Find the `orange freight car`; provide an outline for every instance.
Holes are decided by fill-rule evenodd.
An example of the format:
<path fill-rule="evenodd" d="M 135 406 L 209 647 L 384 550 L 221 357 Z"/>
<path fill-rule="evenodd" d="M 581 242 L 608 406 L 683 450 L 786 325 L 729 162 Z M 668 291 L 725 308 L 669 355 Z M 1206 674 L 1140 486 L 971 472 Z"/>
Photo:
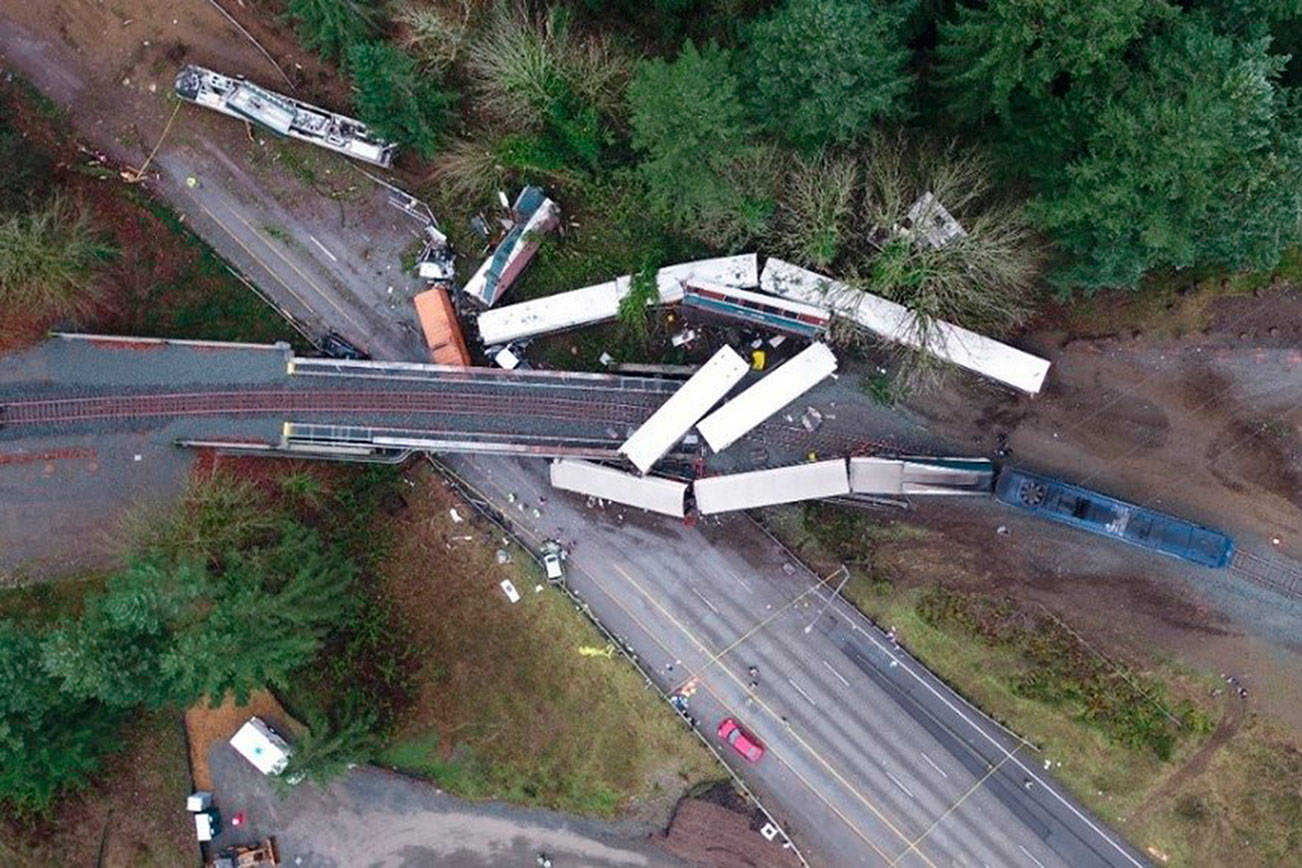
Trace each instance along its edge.
<path fill-rule="evenodd" d="M 429 350 L 432 361 L 437 364 L 467 366 L 471 364 L 467 347 L 448 292 L 444 289 L 436 288 L 420 293 L 412 298 Z"/>

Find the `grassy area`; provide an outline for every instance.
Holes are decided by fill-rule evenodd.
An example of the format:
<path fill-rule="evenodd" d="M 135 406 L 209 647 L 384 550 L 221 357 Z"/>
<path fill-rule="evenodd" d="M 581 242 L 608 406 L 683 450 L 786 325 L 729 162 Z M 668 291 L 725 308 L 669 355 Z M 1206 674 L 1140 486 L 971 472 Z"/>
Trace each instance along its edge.
<path fill-rule="evenodd" d="M 499 532 L 468 518 L 470 510 L 430 474 L 423 472 L 397 528 L 395 546 L 382 568 L 390 597 L 409 621 L 421 664 L 417 697 L 380 761 L 404 771 L 430 777 L 452 793 L 473 798 L 490 797 L 602 817 L 612 817 L 631 804 L 661 797 L 676 799 L 688 786 L 715 773 L 711 759 L 623 660 L 603 655 L 603 640 L 558 593 L 534 590 L 542 579 L 533 562 L 513 546 L 504 546 Z M 497 583 L 510 578 L 524 598 L 511 605 Z M 509 551 L 512 563 L 499 564 L 495 552 Z M 456 509 L 462 521 L 453 520 L 450 509 Z"/>
<path fill-rule="evenodd" d="M 812 506 L 766 511 L 768 525 L 817 570 L 827 572 L 843 561 L 852 567 L 844 595 L 879 624 L 893 626 L 908 650 L 980 707 L 1042 748 L 1034 759 L 1051 762 L 1053 773 L 1104 819 L 1116 825 L 1157 861 L 1183 865 L 1219 864 L 1272 865 L 1287 863 L 1297 853 L 1302 832 L 1302 794 L 1297 787 L 1302 758 L 1296 737 L 1276 730 L 1250 715 L 1241 727 L 1212 735 L 1213 722 L 1230 712 L 1210 695 L 1216 679 L 1156 660 L 1116 661 L 1102 659 L 1057 618 L 1001 596 L 947 589 L 912 577 L 910 567 L 938 544 L 933 532 L 897 521 L 885 523 L 860 512 Z M 981 569 L 979 556 L 945 549 L 941 554 L 950 573 Z M 1177 776 L 1213 739 L 1223 739 L 1205 771 Z"/>

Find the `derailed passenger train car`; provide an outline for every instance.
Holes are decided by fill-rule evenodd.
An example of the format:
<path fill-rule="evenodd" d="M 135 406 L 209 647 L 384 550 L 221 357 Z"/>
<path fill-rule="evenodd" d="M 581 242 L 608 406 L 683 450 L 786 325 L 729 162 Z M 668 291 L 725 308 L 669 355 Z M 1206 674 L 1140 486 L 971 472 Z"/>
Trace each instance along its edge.
<path fill-rule="evenodd" d="M 1016 468 L 1004 467 L 998 477 L 994 490 L 994 497 L 1001 502 L 1061 523 L 1067 524 L 1208 567 L 1221 568 L 1229 564 L 1234 552 L 1233 540 L 1224 534 L 1188 521 L 1061 481 Z"/>

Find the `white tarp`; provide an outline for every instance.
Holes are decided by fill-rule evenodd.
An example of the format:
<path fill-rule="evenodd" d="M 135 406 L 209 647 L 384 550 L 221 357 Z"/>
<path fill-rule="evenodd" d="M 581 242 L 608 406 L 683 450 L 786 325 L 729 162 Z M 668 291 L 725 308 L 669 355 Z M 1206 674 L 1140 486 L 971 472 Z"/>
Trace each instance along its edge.
<path fill-rule="evenodd" d="M 852 457 L 849 466 L 851 492 L 858 494 L 891 495 L 951 495 L 988 494 L 993 477 L 993 466 L 985 459 L 954 459 L 938 458 L 933 461 L 869 457 Z"/>
<path fill-rule="evenodd" d="M 230 740 L 231 746 L 265 775 L 279 774 L 286 768 L 291 752 L 289 746 L 258 717 L 253 716 L 243 725 Z"/>
<path fill-rule="evenodd" d="M 921 346 L 915 314 L 904 306 L 777 259 L 768 258 L 761 276 L 761 288 L 776 295 L 825 307 L 855 322 L 884 339 L 916 348 Z M 1033 395 L 1039 393 L 1050 366 L 1049 361 L 949 323 L 937 320 L 932 326 L 925 349 L 939 358 Z"/>
<path fill-rule="evenodd" d="M 553 487 L 637 507 L 654 512 L 681 518 L 685 515 L 685 499 L 687 484 L 657 477 L 642 477 L 587 461 L 572 459 L 562 459 L 552 462 L 550 469 L 550 480 Z"/>
<path fill-rule="evenodd" d="M 658 461 L 717 403 L 743 378 L 749 369 L 749 364 L 730 347 L 725 346 L 717 352 L 631 435 L 619 449 L 644 475 Z"/>
<path fill-rule="evenodd" d="M 850 489 L 845 458 L 773 469 L 704 478 L 696 481 L 693 488 L 697 509 L 703 515 L 848 494 Z"/>
<path fill-rule="evenodd" d="M 698 430 L 715 452 L 722 451 L 755 427 L 836 371 L 837 361 L 830 349 L 824 343 L 813 343 L 755 383 L 698 424 Z"/>
<path fill-rule="evenodd" d="M 482 342 L 488 346 L 612 319 L 617 316 L 620 300 L 630 291 L 632 276 L 626 275 L 608 282 L 485 311 L 477 319 Z M 757 255 L 750 254 L 702 260 L 664 267 L 657 272 L 658 304 L 676 303 L 682 299 L 682 281 L 692 278 L 705 279 L 733 287 L 755 287 L 758 283 Z"/>

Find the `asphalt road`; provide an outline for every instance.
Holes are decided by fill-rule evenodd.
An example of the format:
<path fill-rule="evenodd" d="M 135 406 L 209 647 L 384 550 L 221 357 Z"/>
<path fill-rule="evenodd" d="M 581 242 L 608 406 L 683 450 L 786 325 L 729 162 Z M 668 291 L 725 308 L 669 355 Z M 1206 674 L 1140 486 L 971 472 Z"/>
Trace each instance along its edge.
<path fill-rule="evenodd" d="M 768 748 L 756 766 L 736 758 L 735 766 L 756 788 L 813 862 L 831 865 L 1140 865 L 1143 858 L 1066 795 L 1042 771 L 1043 760 L 965 704 L 855 610 L 831 594 L 831 584 L 805 570 L 744 517 L 695 528 L 613 505 L 589 507 L 582 498 L 549 490 L 544 461 L 458 456 L 443 459 L 533 542 L 556 538 L 568 546 L 567 581 L 605 624 L 630 644 L 666 690 L 697 682 L 689 711 L 709 735 L 724 717 L 735 717 Z M 752 665 L 758 669 L 757 688 L 750 689 Z"/>

